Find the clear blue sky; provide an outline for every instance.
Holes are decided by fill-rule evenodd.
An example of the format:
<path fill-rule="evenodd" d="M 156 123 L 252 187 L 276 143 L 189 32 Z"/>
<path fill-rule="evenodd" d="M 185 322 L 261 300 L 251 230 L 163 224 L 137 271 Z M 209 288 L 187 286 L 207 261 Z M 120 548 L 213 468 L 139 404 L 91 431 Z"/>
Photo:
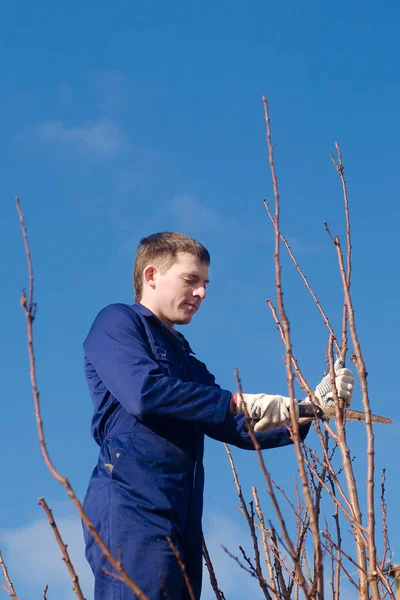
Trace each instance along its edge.
<path fill-rule="evenodd" d="M 48 581 L 55 597 L 68 600 L 74 596 L 36 499 L 43 494 L 59 519 L 82 572 L 86 593 L 90 599 L 90 579 L 83 567 L 79 526 L 62 488 L 48 475 L 40 456 L 33 415 L 23 315 L 19 305 L 20 289 L 27 284 L 25 257 L 14 202 L 15 194 L 21 197 L 32 248 L 39 310 L 35 327 L 37 362 L 46 437 L 55 465 L 68 476 L 81 499 L 98 451 L 89 434 L 91 404 L 82 372 L 82 342 L 97 311 L 110 302 L 132 301 L 131 269 L 139 237 L 170 228 L 196 237 L 208 247 L 212 256 L 210 295 L 191 325 L 182 329 L 198 356 L 206 362 L 224 388 L 235 389 L 233 370 L 238 366 L 246 392 L 286 392 L 281 342 L 264 300 L 275 295 L 273 268 L 273 233 L 260 198 L 272 200 L 261 96 L 269 98 L 281 196 L 282 227 L 336 328 L 340 328 L 341 292 L 334 250 L 322 226 L 325 219 L 344 238 L 341 187 L 328 155 L 337 139 L 342 147 L 351 202 L 354 251 L 353 289 L 359 333 L 367 364 L 373 411 L 393 417 L 394 426 L 376 428 L 377 468 L 387 467 L 389 522 L 395 551 L 400 529 L 397 517 L 399 409 L 398 392 L 399 278 L 397 245 L 399 214 L 399 5 L 391 0 L 383 6 L 371 1 L 347 3 L 293 2 L 146 2 L 71 2 L 3 3 L 0 12 L 1 97 L 1 227 L 0 246 L 1 314 L 0 359 L 2 367 L 2 509 L 0 513 L 0 542 L 20 596 L 31 600 Z M 223 446 L 210 440 L 206 449 L 205 529 L 221 572 L 221 586 L 231 600 L 242 598 L 246 584 L 218 548 L 221 542 L 235 550 L 238 540 L 246 539 Z M 300 280 L 285 257 L 283 279 L 295 351 L 311 384 L 317 384 L 325 368 L 326 329 Z M 296 468 L 292 448 L 264 454 L 273 477 L 290 489 Z M 236 451 L 235 455 L 247 498 L 256 483 L 268 508 L 255 454 Z M 348 425 L 360 487 L 365 480 L 365 437 L 362 425 Z M 359 388 L 352 405 L 361 409 Z M 309 434 L 309 445 L 318 443 L 315 434 Z"/>

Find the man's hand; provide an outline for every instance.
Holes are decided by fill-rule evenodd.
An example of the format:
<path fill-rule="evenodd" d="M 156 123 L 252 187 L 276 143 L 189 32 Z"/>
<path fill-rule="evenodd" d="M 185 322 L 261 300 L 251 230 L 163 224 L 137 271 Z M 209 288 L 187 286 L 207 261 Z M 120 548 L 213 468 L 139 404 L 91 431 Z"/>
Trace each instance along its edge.
<path fill-rule="evenodd" d="M 338 358 L 335 363 L 334 367 L 335 371 L 335 382 L 338 394 L 338 397 L 343 399 L 348 407 L 351 403 L 354 384 L 354 376 L 351 370 L 344 368 L 344 362 L 342 359 Z M 321 381 L 316 388 L 315 393 L 320 402 L 321 406 L 333 406 L 335 405 L 332 388 L 330 374 L 327 374 Z"/>
<path fill-rule="evenodd" d="M 283 425 L 286 421 L 290 420 L 290 398 L 278 395 L 258 394 L 242 394 L 242 399 L 239 393 L 234 393 L 232 397 L 231 410 L 236 414 L 245 412 L 245 404 L 250 418 L 255 421 L 254 432 L 259 433 L 273 428 L 277 428 Z M 298 419 L 298 410 L 297 401 L 295 401 L 296 419 Z"/>

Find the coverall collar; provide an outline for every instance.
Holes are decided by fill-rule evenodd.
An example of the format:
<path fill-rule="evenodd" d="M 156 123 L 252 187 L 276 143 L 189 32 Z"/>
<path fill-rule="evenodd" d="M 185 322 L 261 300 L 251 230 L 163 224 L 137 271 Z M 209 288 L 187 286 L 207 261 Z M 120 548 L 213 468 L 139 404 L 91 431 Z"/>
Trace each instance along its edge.
<path fill-rule="evenodd" d="M 169 327 L 164 323 L 149 309 L 143 305 L 139 302 L 133 303 L 133 307 L 137 312 L 146 317 L 151 317 L 158 321 L 161 325 L 169 334 L 174 336 L 178 338 L 184 345 L 187 351 L 192 354 L 196 354 L 191 348 L 189 343 L 186 339 L 181 333 L 176 330 Z"/>

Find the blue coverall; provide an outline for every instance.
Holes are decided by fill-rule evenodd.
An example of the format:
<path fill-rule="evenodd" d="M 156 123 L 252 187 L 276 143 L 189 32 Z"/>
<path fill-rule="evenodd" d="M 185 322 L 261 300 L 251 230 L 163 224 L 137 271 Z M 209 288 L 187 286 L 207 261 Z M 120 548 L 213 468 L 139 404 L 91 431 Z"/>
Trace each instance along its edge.
<path fill-rule="evenodd" d="M 138 302 L 133 305 L 111 304 L 98 314 L 84 343 L 86 376 L 94 406 L 92 434 L 101 448 L 97 465 L 92 474 L 84 502 L 84 509 L 115 557 L 121 554 L 125 569 L 150 600 L 184 600 L 188 597 L 181 571 L 166 539 L 170 535 L 185 564 L 197 600 L 200 596 L 202 573 L 202 514 L 204 477 L 203 462 L 204 435 L 246 449 L 254 449 L 246 430 L 244 416 L 234 416 L 230 411 L 231 392 L 220 388 L 204 364 L 196 358 L 184 337 L 168 328 L 149 310 Z M 131 600 L 136 596 L 123 583 L 103 572 L 103 568 L 111 569 L 89 532 L 84 528 L 87 558 L 95 575 L 95 600 Z M 286 427 L 257 434 L 262 448 L 271 448 L 291 443 Z M 309 430 L 307 426 L 300 428 L 303 438 Z"/>

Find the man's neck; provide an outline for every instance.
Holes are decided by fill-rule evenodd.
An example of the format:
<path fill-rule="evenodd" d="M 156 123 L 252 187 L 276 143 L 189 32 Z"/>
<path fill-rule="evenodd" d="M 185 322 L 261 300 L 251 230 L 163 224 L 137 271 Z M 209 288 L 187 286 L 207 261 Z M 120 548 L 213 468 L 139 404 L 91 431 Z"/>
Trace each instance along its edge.
<path fill-rule="evenodd" d="M 156 308 L 157 307 L 152 306 L 152 303 L 141 298 L 140 303 L 153 313 L 162 323 L 172 331 L 175 332 L 175 324 L 168 321 L 163 318 L 161 314 L 159 314 Z"/>

